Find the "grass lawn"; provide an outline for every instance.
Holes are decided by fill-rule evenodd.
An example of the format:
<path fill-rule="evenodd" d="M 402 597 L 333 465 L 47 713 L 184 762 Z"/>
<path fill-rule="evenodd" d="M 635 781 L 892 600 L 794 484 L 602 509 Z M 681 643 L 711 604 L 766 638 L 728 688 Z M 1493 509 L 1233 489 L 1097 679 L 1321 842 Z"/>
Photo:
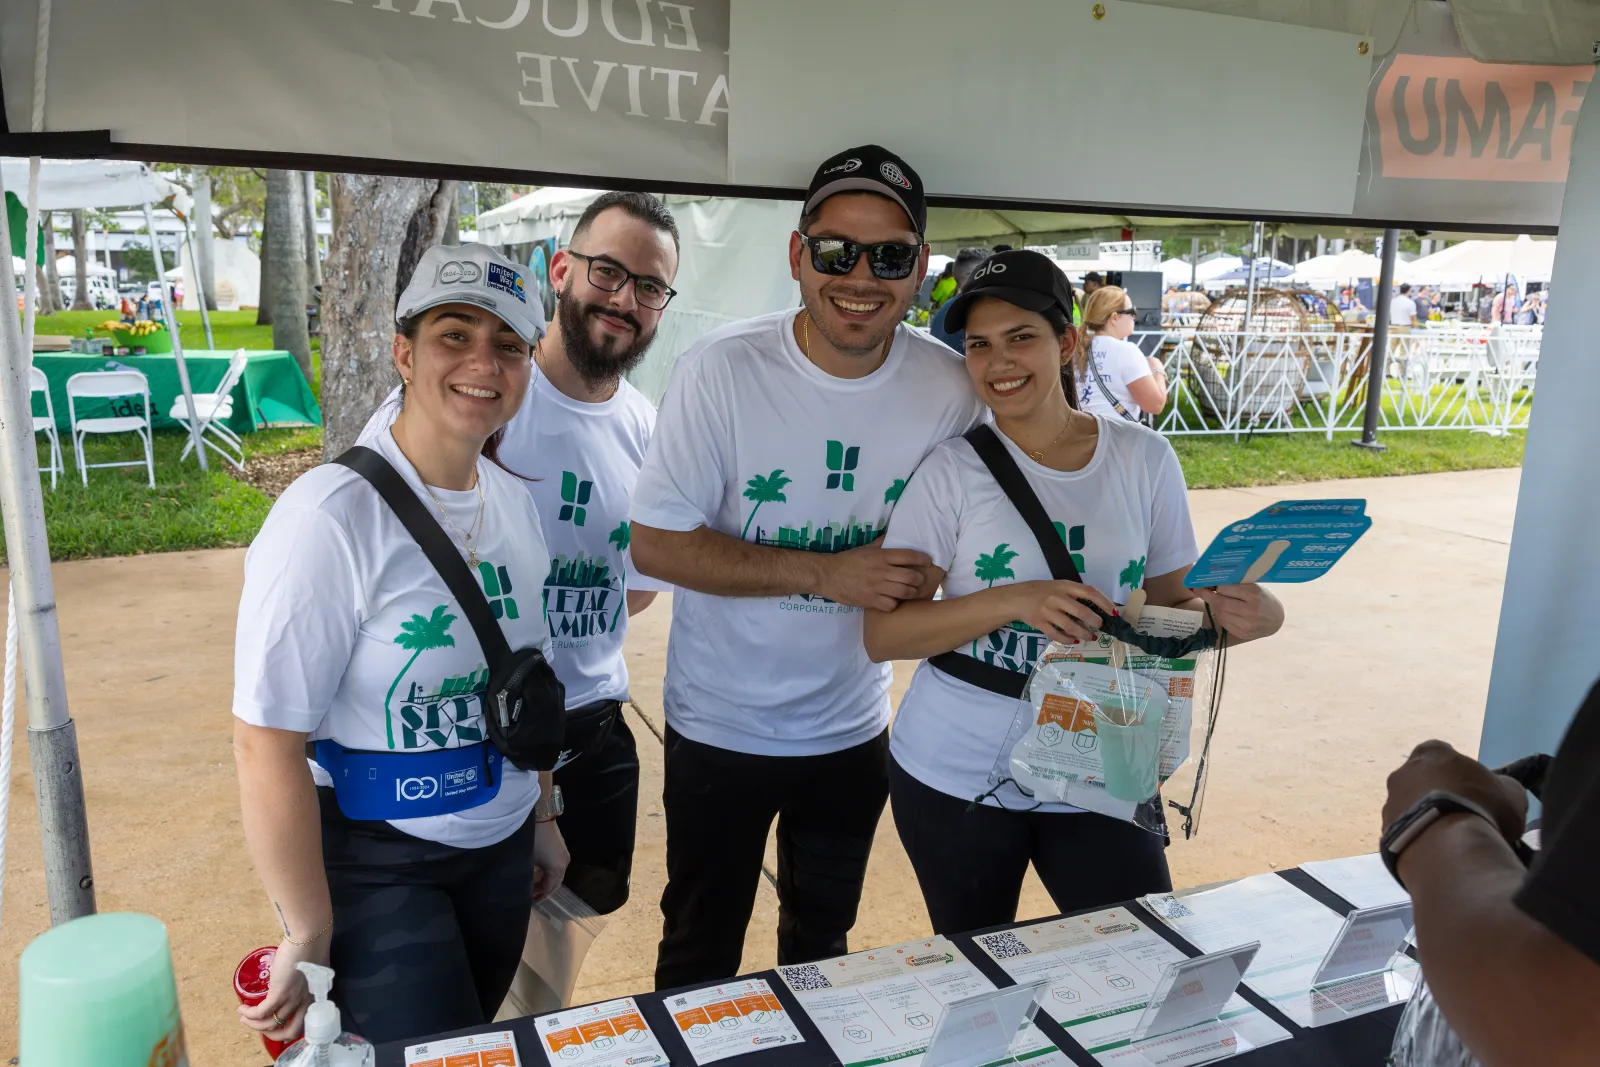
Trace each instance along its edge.
<path fill-rule="evenodd" d="M 1381 453 L 1351 446 L 1360 434 L 1336 433 L 1332 442 L 1316 433 L 1244 435 L 1237 442 L 1229 435 L 1171 438 L 1190 488 L 1218 488 L 1521 466 L 1527 433 L 1517 430 L 1502 438 L 1461 430 L 1380 432 L 1379 439 L 1388 449 Z"/>

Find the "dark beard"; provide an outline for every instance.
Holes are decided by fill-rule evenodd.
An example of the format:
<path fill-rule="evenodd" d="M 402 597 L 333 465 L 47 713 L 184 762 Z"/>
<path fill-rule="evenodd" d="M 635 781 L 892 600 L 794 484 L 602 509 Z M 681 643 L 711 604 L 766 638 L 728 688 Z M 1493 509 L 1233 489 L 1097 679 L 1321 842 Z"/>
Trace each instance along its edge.
<path fill-rule="evenodd" d="M 599 305 L 588 305 L 562 293 L 557 299 L 557 316 L 567 357 L 576 372 L 591 387 L 614 385 L 618 379 L 639 364 L 655 337 L 655 331 L 645 332 L 636 318 L 629 313 L 610 311 Z M 636 330 L 632 344 L 618 350 L 618 342 L 610 341 L 600 345 L 594 343 L 589 330 L 589 317 L 603 311 L 629 323 Z"/>

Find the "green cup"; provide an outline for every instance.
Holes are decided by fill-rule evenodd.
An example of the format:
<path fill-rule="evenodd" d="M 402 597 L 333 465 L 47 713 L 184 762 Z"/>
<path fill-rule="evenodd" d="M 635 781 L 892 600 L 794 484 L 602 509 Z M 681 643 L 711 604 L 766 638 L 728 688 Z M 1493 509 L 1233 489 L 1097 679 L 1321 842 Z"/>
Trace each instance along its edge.
<path fill-rule="evenodd" d="M 1131 706 L 1119 696 L 1094 705 L 1094 719 L 1102 765 L 1104 787 L 1108 795 L 1120 800 L 1138 803 L 1147 800 L 1157 792 L 1161 728 L 1166 708 L 1163 702 L 1150 701 L 1142 708 Z"/>
<path fill-rule="evenodd" d="M 72 920 L 41 935 L 26 948 L 20 957 L 20 1062 L 33 1067 L 183 1067 L 188 1063 L 166 928 L 156 918 L 136 913 L 109 913 Z"/>

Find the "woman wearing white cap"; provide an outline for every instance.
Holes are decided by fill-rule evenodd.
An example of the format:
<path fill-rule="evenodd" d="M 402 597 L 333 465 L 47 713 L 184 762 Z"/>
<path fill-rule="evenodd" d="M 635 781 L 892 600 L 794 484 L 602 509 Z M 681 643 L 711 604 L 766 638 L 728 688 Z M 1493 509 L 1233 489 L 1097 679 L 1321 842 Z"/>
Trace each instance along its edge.
<path fill-rule="evenodd" d="M 355 470 L 330 463 L 304 474 L 276 502 L 246 558 L 236 644 L 234 715 L 244 831 L 283 932 L 266 1000 L 239 1013 L 246 1025 L 280 1040 L 298 1035 L 309 998 L 295 961 L 332 964 L 347 1030 L 386 1042 L 491 1021 L 515 973 L 529 918 L 529 902 L 555 890 L 566 866 L 566 851 L 551 815 L 540 814 L 541 775 L 512 765 L 489 740 L 484 705 L 491 666 L 462 605 L 384 498 Z M 496 443 L 529 386 L 531 346 L 543 332 L 543 320 L 522 269 L 483 245 L 428 249 L 399 302 L 392 354 L 404 387 L 403 407 L 392 428 L 370 443 L 444 530 L 478 583 L 511 649 L 551 651 L 538 591 L 550 564 L 533 503 L 515 477 L 497 465 Z"/>
<path fill-rule="evenodd" d="M 1197 554 L 1182 472 L 1167 440 L 1137 423 L 1078 410 L 1072 385 L 1073 296 L 1059 268 L 1039 253 L 1018 250 L 995 255 L 974 273 L 947 312 L 947 329 L 964 330 L 966 369 L 994 421 L 934 447 L 905 488 L 888 525 L 884 547 L 925 551 L 932 560 L 917 596 L 888 612 L 866 611 L 866 649 L 873 660 L 923 659 L 899 708 L 891 737 L 891 799 L 897 831 L 913 863 L 935 931 L 948 934 L 1014 920 L 1022 881 L 1031 862 L 1061 912 L 1106 905 L 1170 886 L 1161 837 L 1128 823 L 1058 803 L 1035 804 L 1011 785 L 991 790 L 988 780 L 1035 660 L 1050 640 L 1088 640 L 1133 588 L 1143 588 L 1152 605 L 1198 607 L 1197 594 L 1235 643 L 1275 632 L 1283 620 L 1279 603 L 1257 585 L 1188 591 L 1182 581 Z M 982 456 L 997 450 L 1014 465 L 1068 549 L 1081 581 L 1055 580 L 1040 543 Z"/>

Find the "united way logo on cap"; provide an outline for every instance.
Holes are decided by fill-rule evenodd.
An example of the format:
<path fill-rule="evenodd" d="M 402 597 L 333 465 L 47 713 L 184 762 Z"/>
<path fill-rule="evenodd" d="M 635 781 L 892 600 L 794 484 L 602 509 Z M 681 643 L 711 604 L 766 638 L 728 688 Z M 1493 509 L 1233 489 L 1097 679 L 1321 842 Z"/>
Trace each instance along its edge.
<path fill-rule="evenodd" d="M 469 261 L 448 261 L 439 268 L 437 279 L 440 284 L 469 284 L 476 283 L 481 275 L 478 265 Z"/>
<path fill-rule="evenodd" d="M 880 172 L 883 178 L 890 183 L 908 190 L 912 190 L 912 183 L 894 162 L 885 161 L 880 167 Z"/>
<path fill-rule="evenodd" d="M 490 287 L 512 295 L 522 303 L 526 303 L 526 293 L 523 279 L 519 273 L 507 266 L 501 264 L 489 263 L 487 270 L 487 283 Z"/>

